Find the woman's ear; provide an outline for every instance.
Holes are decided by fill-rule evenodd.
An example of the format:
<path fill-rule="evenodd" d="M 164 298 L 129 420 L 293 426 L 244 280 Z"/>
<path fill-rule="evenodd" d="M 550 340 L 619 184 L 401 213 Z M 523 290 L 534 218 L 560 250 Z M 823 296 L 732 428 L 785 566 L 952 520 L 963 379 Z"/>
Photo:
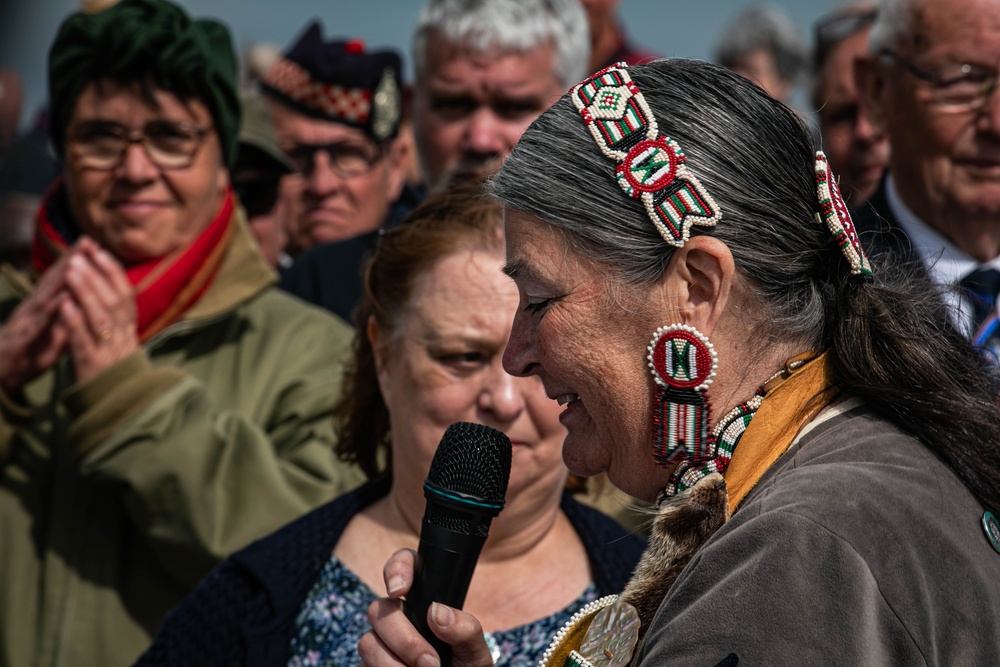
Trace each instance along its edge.
<path fill-rule="evenodd" d="M 730 302 L 730 295 L 735 273 L 735 264 L 731 253 L 725 243 L 711 236 L 700 235 L 689 238 L 685 245 L 675 251 L 662 280 L 663 295 L 680 311 L 682 323 L 692 326 L 706 335 L 710 336 Z"/>
<path fill-rule="evenodd" d="M 366 327 L 366 334 L 371 347 L 381 394 L 386 405 L 390 403 L 390 385 L 387 367 L 387 345 L 383 335 L 377 323 L 374 315 L 370 315 L 367 320 Z"/>

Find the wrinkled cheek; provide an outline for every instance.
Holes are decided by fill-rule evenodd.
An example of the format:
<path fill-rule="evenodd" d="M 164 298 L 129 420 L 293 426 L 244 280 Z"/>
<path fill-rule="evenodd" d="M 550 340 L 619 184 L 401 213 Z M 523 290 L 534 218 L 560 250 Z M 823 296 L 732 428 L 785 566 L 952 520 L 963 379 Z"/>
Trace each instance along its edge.
<path fill-rule="evenodd" d="M 562 450 L 563 461 L 571 472 L 584 477 L 591 477 L 607 470 L 610 463 L 610 459 L 608 447 L 610 443 L 602 442 L 592 424 L 584 427 L 573 427 L 569 428 Z"/>

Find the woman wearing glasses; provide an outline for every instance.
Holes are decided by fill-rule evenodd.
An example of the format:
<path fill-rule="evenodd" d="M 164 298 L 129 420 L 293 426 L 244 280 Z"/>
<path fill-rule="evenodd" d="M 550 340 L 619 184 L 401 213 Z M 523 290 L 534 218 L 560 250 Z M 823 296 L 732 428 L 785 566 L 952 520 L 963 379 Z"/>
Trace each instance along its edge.
<path fill-rule="evenodd" d="M 235 61 L 227 29 L 212 21 L 195 21 L 164 0 L 127 0 L 102 13 L 72 15 L 62 26 L 49 55 L 53 141 L 63 161 L 63 178 L 51 188 L 38 214 L 33 256 L 38 285 L 5 271 L 0 344 L 0 664 L 129 665 L 144 649 L 167 611 L 222 557 L 349 488 L 356 479 L 335 462 L 330 414 L 350 339 L 347 327 L 278 293 L 273 272 L 259 256 L 229 184 L 239 118 Z"/>

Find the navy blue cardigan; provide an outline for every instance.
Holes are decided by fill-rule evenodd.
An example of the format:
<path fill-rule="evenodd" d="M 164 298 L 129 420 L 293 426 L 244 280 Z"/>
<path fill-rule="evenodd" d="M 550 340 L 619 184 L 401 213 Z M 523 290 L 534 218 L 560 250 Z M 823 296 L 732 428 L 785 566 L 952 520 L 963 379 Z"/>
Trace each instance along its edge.
<path fill-rule="evenodd" d="M 390 480 L 383 478 L 372 482 L 321 507 L 237 553 L 215 568 L 191 594 L 169 613 L 149 650 L 139 660 L 137 665 L 269 665 L 285 667 L 291 656 L 291 640 L 299 610 L 349 521 L 364 508 L 388 493 Z M 561 507 L 582 540 L 589 557 L 592 575 L 600 596 L 622 591 L 645 547 L 644 540 L 628 532 L 609 517 L 564 495 Z"/>

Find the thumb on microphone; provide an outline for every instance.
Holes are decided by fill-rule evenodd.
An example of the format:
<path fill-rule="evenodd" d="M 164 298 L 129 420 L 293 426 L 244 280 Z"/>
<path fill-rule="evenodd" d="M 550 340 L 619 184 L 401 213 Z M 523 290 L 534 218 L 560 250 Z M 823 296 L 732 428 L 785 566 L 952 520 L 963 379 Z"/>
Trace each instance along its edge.
<path fill-rule="evenodd" d="M 383 567 L 383 577 L 388 597 L 393 598 L 401 598 L 409 591 L 413 582 L 416 557 L 416 552 L 410 549 L 400 549 L 393 554 Z"/>
<path fill-rule="evenodd" d="M 493 660 L 483 634 L 482 626 L 476 618 L 469 614 L 437 602 L 433 602 L 429 609 L 429 625 L 436 636 L 451 646 L 452 650 L 450 667 L 493 667 Z"/>
<path fill-rule="evenodd" d="M 409 590 L 413 580 L 415 551 L 403 549 L 393 554 L 384 567 L 383 575 L 389 597 L 374 601 L 369 609 L 369 619 L 372 629 L 361 638 L 357 649 L 365 667 L 383 667 L 403 665 L 414 667 L 440 667 L 441 661 L 433 649 L 403 614 L 399 601 Z M 428 609 L 428 624 L 436 636 L 452 646 L 452 655 L 449 663 L 450 667 L 493 667 L 493 661 L 483 635 L 481 624 L 473 616 L 439 603 L 432 603 Z"/>

